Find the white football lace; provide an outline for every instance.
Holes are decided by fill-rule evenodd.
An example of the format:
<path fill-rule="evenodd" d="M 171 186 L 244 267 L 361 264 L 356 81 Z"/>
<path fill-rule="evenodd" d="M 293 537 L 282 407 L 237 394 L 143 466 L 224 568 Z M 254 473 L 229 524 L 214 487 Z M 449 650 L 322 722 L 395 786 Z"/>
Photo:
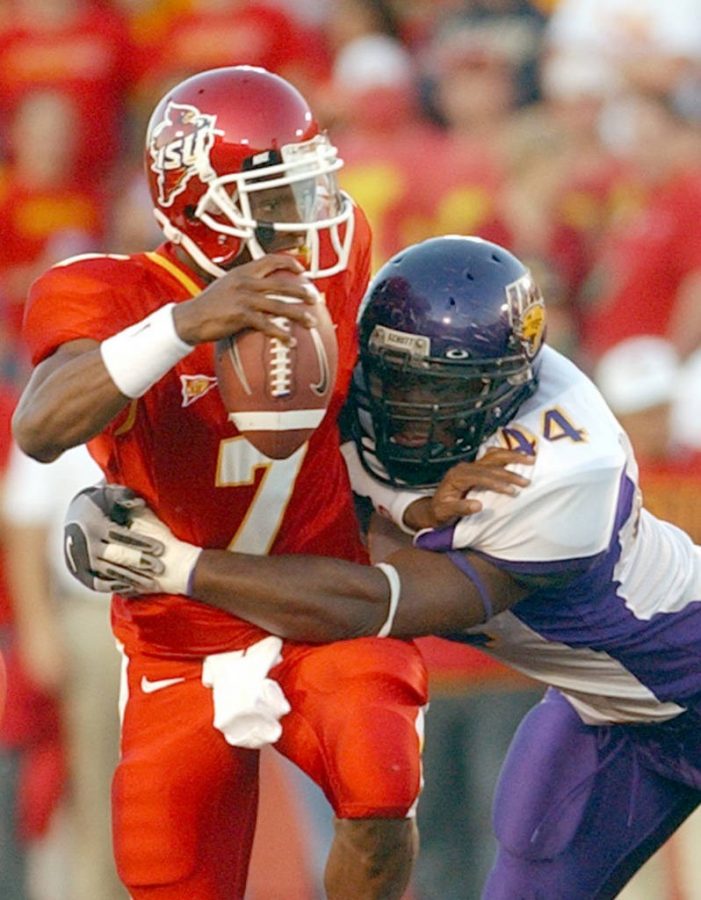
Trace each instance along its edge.
<path fill-rule="evenodd" d="M 274 338 L 270 342 L 270 383 L 272 396 L 276 398 L 288 395 L 291 390 L 292 367 L 291 360 L 290 345 Z M 289 333 L 291 326 L 290 320 L 284 317 L 274 317 L 273 320 L 276 325 Z"/>

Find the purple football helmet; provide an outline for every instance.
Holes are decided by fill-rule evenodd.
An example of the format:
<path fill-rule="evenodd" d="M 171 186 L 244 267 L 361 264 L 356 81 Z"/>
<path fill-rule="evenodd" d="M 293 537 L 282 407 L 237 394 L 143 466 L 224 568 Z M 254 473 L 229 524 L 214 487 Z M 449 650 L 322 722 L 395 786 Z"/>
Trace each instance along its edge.
<path fill-rule="evenodd" d="M 381 268 L 369 286 L 359 320 L 360 360 L 354 374 L 350 412 L 354 437 L 364 466 L 375 476 L 388 483 L 430 487 L 437 484 L 446 470 L 459 461 L 473 461 L 483 441 L 512 419 L 520 406 L 537 388 L 538 356 L 546 327 L 543 298 L 528 269 L 514 255 L 499 246 L 476 237 L 444 236 L 425 240 L 398 253 Z"/>

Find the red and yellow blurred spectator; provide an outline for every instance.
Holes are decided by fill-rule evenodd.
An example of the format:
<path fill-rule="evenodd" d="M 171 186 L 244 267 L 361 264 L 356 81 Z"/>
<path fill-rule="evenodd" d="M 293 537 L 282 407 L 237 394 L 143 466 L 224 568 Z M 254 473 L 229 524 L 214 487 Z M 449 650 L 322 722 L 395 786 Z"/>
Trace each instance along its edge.
<path fill-rule="evenodd" d="M 701 127 L 687 118 L 666 97 L 637 95 L 620 108 L 618 150 L 630 169 L 629 181 L 620 183 L 618 214 L 606 232 L 584 290 L 582 316 L 584 349 L 592 361 L 623 339 L 642 334 L 662 336 L 671 340 L 683 356 L 701 345 L 701 232 L 697 226 L 701 217 L 701 170 L 698 163 L 701 146 Z"/>
<path fill-rule="evenodd" d="M 124 16 L 97 0 L 8 0 L 12 15 L 0 33 L 0 117 L 6 129 L 28 96 L 39 91 L 59 92 L 73 109 L 76 148 L 74 173 L 93 181 L 106 177 L 121 148 L 125 110 L 125 100 L 131 84 L 131 45 Z"/>
<path fill-rule="evenodd" d="M 80 151 L 76 108 L 64 94 L 53 91 L 26 92 L 18 106 L 9 129 L 8 163 L 0 172 L 0 216 L 3 223 L 3 239 L 0 243 L 0 282 L 8 320 L 18 334 L 26 294 L 31 282 L 50 265 L 68 256 L 95 249 L 101 237 L 105 213 L 105 195 L 93 178 L 77 176 L 75 160 Z"/>
<path fill-rule="evenodd" d="M 410 53 L 388 35 L 377 33 L 354 39 L 342 48 L 336 59 L 329 101 L 335 107 L 334 137 L 346 164 L 340 175 L 343 186 L 363 207 L 373 225 L 375 268 L 402 247 L 438 233 L 464 232 L 497 238 L 490 229 L 494 216 L 494 197 L 501 180 L 501 170 L 483 144 L 432 123 L 422 115 L 418 86 L 418 72 Z"/>
<path fill-rule="evenodd" d="M 281 75 L 303 90 L 309 82 L 325 77 L 329 61 L 322 35 L 314 34 L 284 10 L 272 4 L 242 0 L 189 0 L 188 9 L 172 17 L 160 34 L 158 42 L 149 48 L 149 57 L 140 75 L 141 82 L 138 92 L 140 105 L 148 107 L 173 84 L 198 71 L 225 66 L 243 64 L 261 66 Z"/>

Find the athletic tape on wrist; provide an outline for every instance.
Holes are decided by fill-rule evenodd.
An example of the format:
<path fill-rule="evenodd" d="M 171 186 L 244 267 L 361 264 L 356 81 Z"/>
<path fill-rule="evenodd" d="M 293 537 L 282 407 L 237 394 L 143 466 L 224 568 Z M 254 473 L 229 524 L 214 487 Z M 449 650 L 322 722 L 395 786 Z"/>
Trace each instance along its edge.
<path fill-rule="evenodd" d="M 404 514 L 409 506 L 415 501 L 426 495 L 424 494 L 402 491 L 395 491 L 388 507 L 392 520 L 398 527 L 403 532 L 411 535 L 415 534 L 415 530 L 407 526 L 404 522 Z"/>
<path fill-rule="evenodd" d="M 100 346 L 102 360 L 112 380 L 122 394 L 134 399 L 142 396 L 178 362 L 190 353 L 195 347 L 181 340 L 177 333 L 173 317 L 174 303 L 168 303 L 142 320 L 103 341 Z"/>
<path fill-rule="evenodd" d="M 377 563 L 376 568 L 380 569 L 387 578 L 390 588 L 389 609 L 387 617 L 381 628 L 377 633 L 376 637 L 386 637 L 390 634 L 394 621 L 398 607 L 401 591 L 401 583 L 399 574 L 394 566 L 384 563 Z"/>
<path fill-rule="evenodd" d="M 346 463 L 353 491 L 360 496 L 369 498 L 377 512 L 395 523 L 403 532 L 414 535 L 414 531 L 406 526 L 403 519 L 404 513 L 409 505 L 424 495 L 420 492 L 401 491 L 384 485 L 369 475 L 362 465 L 355 445 L 351 442 L 346 442 L 340 447 Z"/>

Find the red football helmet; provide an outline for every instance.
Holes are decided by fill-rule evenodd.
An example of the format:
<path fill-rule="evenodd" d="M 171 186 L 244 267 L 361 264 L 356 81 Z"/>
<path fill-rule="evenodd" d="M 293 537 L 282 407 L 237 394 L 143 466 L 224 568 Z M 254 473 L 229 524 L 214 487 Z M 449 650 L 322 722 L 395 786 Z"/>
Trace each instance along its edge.
<path fill-rule="evenodd" d="M 254 259 L 273 251 L 292 250 L 303 254 L 311 276 L 324 277 L 343 270 L 347 264 L 353 229 L 352 201 L 338 189 L 335 174 L 342 165 L 335 148 L 321 132 L 308 105 L 300 93 L 284 79 L 260 67 L 238 66 L 211 70 L 192 76 L 170 90 L 156 106 L 147 128 L 146 167 L 156 218 L 167 239 L 182 245 L 198 265 L 213 276 L 221 277 L 246 246 Z M 320 236 L 328 232 L 322 269 Z"/>

